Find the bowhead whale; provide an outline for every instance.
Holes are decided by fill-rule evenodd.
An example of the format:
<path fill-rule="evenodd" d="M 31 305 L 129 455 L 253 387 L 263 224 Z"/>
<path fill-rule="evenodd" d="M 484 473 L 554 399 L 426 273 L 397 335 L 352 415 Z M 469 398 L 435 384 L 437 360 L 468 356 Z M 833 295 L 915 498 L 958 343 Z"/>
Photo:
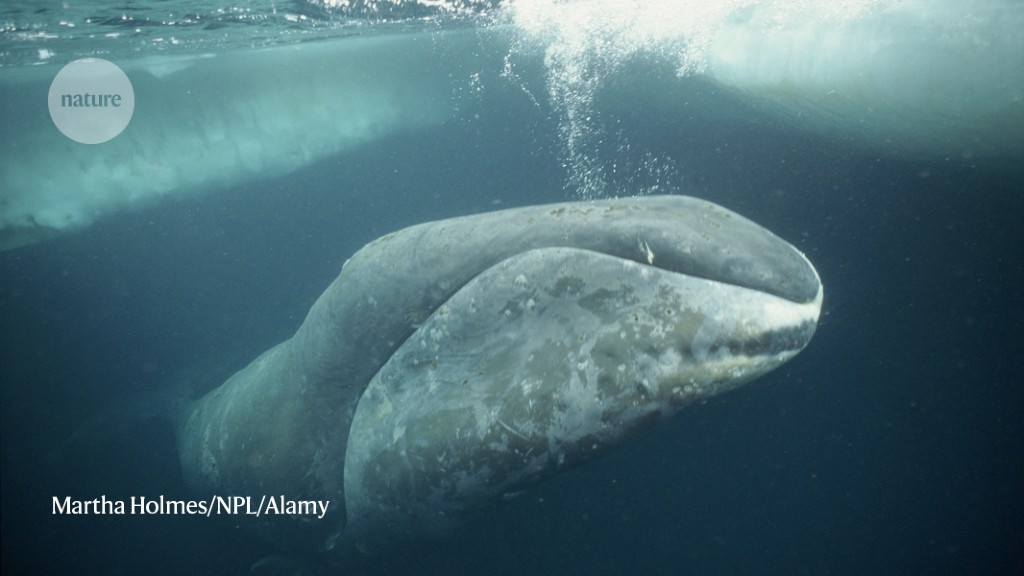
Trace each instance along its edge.
<path fill-rule="evenodd" d="M 682 196 L 655 196 L 517 208 L 421 224 L 384 236 L 355 253 L 315 304 L 294 336 L 267 351 L 186 410 L 179 426 L 179 453 L 186 480 L 199 495 L 271 496 L 331 502 L 324 517 L 266 516 L 255 522 L 264 533 L 320 549 L 372 553 L 445 534 L 472 512 L 547 477 L 607 452 L 632 434 L 694 402 L 740 386 L 788 361 L 807 345 L 815 330 L 824 292 L 813 266 L 792 246 L 751 221 L 709 202 Z"/>

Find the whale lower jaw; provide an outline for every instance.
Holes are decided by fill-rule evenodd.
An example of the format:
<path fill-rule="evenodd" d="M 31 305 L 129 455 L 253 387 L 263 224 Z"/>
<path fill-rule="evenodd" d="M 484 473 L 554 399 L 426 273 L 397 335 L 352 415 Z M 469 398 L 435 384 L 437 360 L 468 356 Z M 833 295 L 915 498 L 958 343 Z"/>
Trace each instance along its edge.
<path fill-rule="evenodd" d="M 351 429 L 344 472 L 347 524 L 342 540 L 369 554 L 401 543 L 441 535 L 458 525 L 467 513 L 579 463 L 606 453 L 627 437 L 697 401 L 745 384 L 786 362 L 806 346 L 815 330 L 822 299 L 821 289 L 811 302 L 799 303 L 751 289 L 677 273 L 599 253 L 569 248 L 547 248 L 516 255 L 478 275 L 426 320 L 374 377 L 359 402 Z"/>

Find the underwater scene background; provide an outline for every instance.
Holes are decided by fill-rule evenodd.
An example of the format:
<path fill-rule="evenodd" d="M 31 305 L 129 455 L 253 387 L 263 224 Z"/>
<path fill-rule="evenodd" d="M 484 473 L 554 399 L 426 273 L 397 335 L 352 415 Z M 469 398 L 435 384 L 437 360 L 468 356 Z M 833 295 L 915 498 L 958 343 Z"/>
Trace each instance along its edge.
<path fill-rule="evenodd" d="M 242 2 L 228 5 L 209 1 L 66 5 L 27 2 L 0 8 L 0 150 L 0 466 L 4 574 L 1024 574 L 1024 382 L 1024 227 L 1024 6 L 992 0 L 966 10 L 953 2 L 650 2 L 635 6 L 597 1 Z M 200 516 L 54 515 L 52 498 L 186 497 L 169 412 L 180 402 L 206 392 L 295 331 L 312 304 L 357 249 L 381 235 L 420 222 L 514 206 L 654 193 L 685 194 L 713 201 L 756 221 L 802 250 L 817 269 L 827 292 L 816 337 L 798 358 L 756 382 L 687 410 L 604 458 L 573 469 L 508 500 L 450 537 L 356 567 L 337 567 L 268 542 L 225 521 Z M 71 142 L 56 131 L 44 105 L 47 87 L 61 65 L 86 56 L 105 58 L 123 67 L 136 88 L 136 115 L 123 135 L 95 147 Z"/>

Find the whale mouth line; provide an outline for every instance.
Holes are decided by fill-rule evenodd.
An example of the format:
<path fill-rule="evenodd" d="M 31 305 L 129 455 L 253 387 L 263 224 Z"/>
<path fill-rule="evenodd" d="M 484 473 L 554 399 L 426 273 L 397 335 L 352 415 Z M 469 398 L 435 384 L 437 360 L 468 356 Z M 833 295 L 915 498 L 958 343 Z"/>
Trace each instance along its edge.
<path fill-rule="evenodd" d="M 807 263 L 807 267 L 814 272 L 814 277 L 819 288 L 812 296 L 803 298 L 774 289 L 767 285 L 756 285 L 752 282 L 746 282 L 710 274 L 701 274 L 694 271 L 691 266 L 687 266 L 686 254 L 682 252 L 669 252 L 669 258 L 662 257 L 658 259 L 646 242 L 641 244 L 646 254 L 642 257 L 636 257 L 624 256 L 614 252 L 594 251 L 602 254 L 618 258 L 624 261 L 633 263 L 637 265 L 729 286 L 746 289 L 779 297 L 795 304 L 811 304 L 822 299 L 822 293 L 820 281 L 817 272 L 801 252 L 794 250 L 795 253 Z"/>

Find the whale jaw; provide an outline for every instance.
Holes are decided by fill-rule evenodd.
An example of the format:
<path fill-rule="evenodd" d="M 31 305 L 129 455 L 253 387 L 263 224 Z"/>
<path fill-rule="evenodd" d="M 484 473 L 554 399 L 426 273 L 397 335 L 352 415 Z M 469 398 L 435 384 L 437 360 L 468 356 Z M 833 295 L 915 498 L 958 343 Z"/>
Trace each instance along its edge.
<path fill-rule="evenodd" d="M 345 466 L 347 525 L 343 538 L 367 554 L 382 551 L 399 543 L 439 536 L 459 525 L 467 514 L 568 468 L 608 452 L 625 439 L 690 404 L 747 383 L 786 362 L 806 346 L 815 331 L 821 304 L 821 290 L 812 301 L 800 303 L 756 290 L 681 274 L 591 251 L 568 248 L 532 250 L 506 260 L 476 277 L 425 321 L 374 377 L 359 403 L 350 433 Z"/>

